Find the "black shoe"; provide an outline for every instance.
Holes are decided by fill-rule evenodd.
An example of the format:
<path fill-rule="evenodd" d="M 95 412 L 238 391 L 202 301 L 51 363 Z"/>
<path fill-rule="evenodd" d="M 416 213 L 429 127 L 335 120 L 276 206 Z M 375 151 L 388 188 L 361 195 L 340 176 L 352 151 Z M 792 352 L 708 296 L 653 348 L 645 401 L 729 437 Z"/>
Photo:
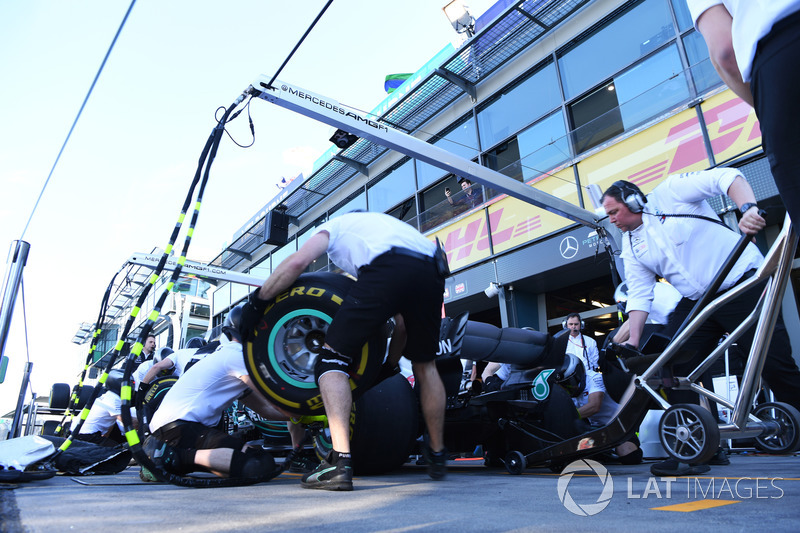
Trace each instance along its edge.
<path fill-rule="evenodd" d="M 334 465 L 325 460 L 321 461 L 317 468 L 307 474 L 303 475 L 301 483 L 302 487 L 312 489 L 332 490 L 341 491 L 353 491 L 352 476 L 352 470 L 351 459 L 344 459 L 340 458 Z"/>
<path fill-rule="evenodd" d="M 308 473 L 313 471 L 321 463 L 317 458 L 310 455 L 302 454 L 297 454 L 290 458 L 288 456 L 289 464 L 288 471 L 294 473 Z"/>
<path fill-rule="evenodd" d="M 430 477 L 435 480 L 442 480 L 446 475 L 447 470 L 446 465 L 449 455 L 446 448 L 438 452 L 434 452 L 426 443 L 423 447 L 423 456 L 427 465 L 427 470 Z"/>
<path fill-rule="evenodd" d="M 621 464 L 626 465 L 633 465 L 640 464 L 643 459 L 643 452 L 639 447 L 636 450 L 626 455 L 619 456 L 619 460 Z"/>
<path fill-rule="evenodd" d="M 667 477 L 691 475 L 696 475 L 708 472 L 711 468 L 706 464 L 693 465 L 679 462 L 677 459 L 671 458 L 664 461 L 651 465 L 650 472 L 655 476 Z"/>
<path fill-rule="evenodd" d="M 707 463 L 709 465 L 725 466 L 730 464 L 730 460 L 727 454 L 724 449 L 720 447 L 716 453 Z"/>

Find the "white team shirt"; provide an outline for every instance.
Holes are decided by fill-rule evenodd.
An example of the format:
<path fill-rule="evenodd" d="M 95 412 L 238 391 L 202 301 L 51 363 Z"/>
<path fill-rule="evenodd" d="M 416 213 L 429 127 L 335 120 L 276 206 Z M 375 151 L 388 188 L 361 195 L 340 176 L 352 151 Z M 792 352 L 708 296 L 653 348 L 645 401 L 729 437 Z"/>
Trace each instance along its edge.
<path fill-rule="evenodd" d="M 695 28 L 700 15 L 714 5 L 723 4 L 732 17 L 732 41 L 739 69 L 745 82 L 750 81 L 752 65 L 759 40 L 769 34 L 774 24 L 789 15 L 800 10 L 800 0 L 687 0 Z"/>
<path fill-rule="evenodd" d="M 318 227 L 314 234 L 325 231 L 329 234 L 328 256 L 334 264 L 349 274 L 357 277 L 358 269 L 394 247 L 402 247 L 432 257 L 436 250 L 436 245 L 408 224 L 387 214 L 374 212 L 358 212 L 345 214 L 332 219 Z"/>
<path fill-rule="evenodd" d="M 106 391 L 94 401 L 80 432 L 82 434 L 91 434 L 98 432 L 102 435 L 106 433 L 116 423 L 122 432 L 123 428 L 122 424 L 117 419 L 121 412 L 121 397 L 112 391 Z M 73 430 L 79 421 L 77 416 L 70 425 Z M 132 416 L 135 416 L 135 409 L 131 408 Z"/>
<path fill-rule="evenodd" d="M 166 424 L 178 420 L 197 422 L 209 427 L 215 426 L 219 421 L 223 412 L 233 401 L 244 393 L 247 387 L 240 377 L 248 375 L 244 360 L 241 344 L 237 343 L 223 344 L 220 349 L 201 360 L 179 379 L 175 383 L 168 391 L 150 423 L 150 430 L 154 431 Z"/>
<path fill-rule="evenodd" d="M 599 354 L 596 341 L 590 337 L 585 335 L 578 335 L 576 338 L 568 334 L 568 339 L 566 353 L 573 355 L 583 362 L 587 370 L 599 368 Z M 586 350 L 584 350 L 584 341 Z"/>
<path fill-rule="evenodd" d="M 718 216 L 705 199 L 725 193 L 736 177 L 741 175 L 737 169 L 722 168 L 702 172 L 671 175 L 648 196 L 641 226 L 629 232 L 623 233 L 621 258 L 624 262 L 628 292 L 627 313 L 637 309 L 650 313 L 656 276 L 663 277 L 684 297 L 695 300 L 701 297 L 740 238 L 739 234 L 719 224 L 703 219 L 660 216 L 664 214 L 686 214 L 701 215 L 718 220 Z M 728 289 L 736 283 L 744 273 L 760 265 L 764 258 L 754 244 L 750 243 L 721 285 L 720 290 Z"/>
<path fill-rule="evenodd" d="M 602 376 L 602 374 L 587 369 L 586 378 L 586 386 L 583 393 L 579 396 L 572 399 L 577 409 L 588 403 L 588 397 L 591 393 L 598 392 L 603 392 L 603 397 L 599 411 L 588 418 L 589 422 L 593 424 L 605 425 L 609 422 L 619 406 L 606 392 Z"/>
<path fill-rule="evenodd" d="M 167 357 L 169 359 L 173 362 L 173 376 L 178 377 L 182 375 L 185 371 L 186 365 L 193 359 L 198 359 L 198 361 L 206 357 L 209 353 L 202 353 L 198 355 L 195 355 L 198 349 L 194 348 L 189 348 L 187 349 L 181 349 L 174 352 Z M 219 349 L 223 348 L 221 345 Z"/>

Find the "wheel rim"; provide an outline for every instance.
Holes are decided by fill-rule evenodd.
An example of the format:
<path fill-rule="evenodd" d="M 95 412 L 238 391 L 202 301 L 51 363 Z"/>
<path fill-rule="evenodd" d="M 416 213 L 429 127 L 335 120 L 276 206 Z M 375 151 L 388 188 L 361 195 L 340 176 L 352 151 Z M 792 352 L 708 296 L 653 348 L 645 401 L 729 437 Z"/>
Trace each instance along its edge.
<path fill-rule="evenodd" d="M 304 389 L 311 389 L 316 388 L 314 377 L 314 368 L 320 349 L 324 346 L 326 332 L 332 319 L 327 314 L 311 309 L 301 309 L 285 315 L 277 322 L 270 335 L 268 343 L 268 357 L 272 363 L 272 367 L 282 380 L 296 387 Z"/>
<path fill-rule="evenodd" d="M 676 458 L 689 461 L 700 455 L 708 439 L 708 435 L 703 422 L 697 414 L 688 409 L 682 408 L 674 408 L 663 415 L 661 427 L 662 438 L 666 447 L 673 452 Z"/>
<path fill-rule="evenodd" d="M 778 406 L 772 405 L 756 411 L 757 418 L 766 418 L 771 419 L 780 424 L 781 430 L 779 433 L 765 437 L 758 437 L 757 440 L 766 449 L 771 450 L 782 450 L 790 446 L 795 437 L 795 431 L 794 422 L 789 414 Z"/>

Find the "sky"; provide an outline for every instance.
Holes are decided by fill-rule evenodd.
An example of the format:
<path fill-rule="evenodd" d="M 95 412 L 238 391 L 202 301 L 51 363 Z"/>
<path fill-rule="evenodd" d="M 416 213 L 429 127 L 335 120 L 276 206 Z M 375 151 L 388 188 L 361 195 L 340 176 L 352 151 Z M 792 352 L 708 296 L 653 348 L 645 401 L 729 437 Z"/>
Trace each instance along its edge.
<path fill-rule="evenodd" d="M 166 245 L 194 173 L 202 148 L 214 126 L 217 107 L 230 105 L 260 74 L 273 75 L 326 2 L 322 0 L 283 1 L 137 0 L 35 211 L 34 206 L 102 61 L 130 5 L 130 0 L 0 0 L 0 106 L 4 127 L 0 129 L 0 249 L 6 253 L 16 239 L 31 244 L 21 292 L 18 296 L 4 354 L 10 359 L 5 381 L 0 384 L 0 416 L 16 406 L 26 360 L 33 362 L 30 392 L 47 397 L 53 382 L 76 383 L 89 349 L 70 342 L 81 322 L 95 320 L 106 285 L 130 255 Z M 441 9 L 448 0 L 335 0 L 278 78 L 361 110 L 371 110 L 386 96 L 382 84 L 387 73 L 414 72 L 457 36 Z M 238 228 L 278 193 L 277 182 L 309 170 L 312 162 L 330 147 L 331 128 L 258 99 L 250 107 L 255 127 L 255 146 L 244 150 L 225 137 L 214 162 L 188 258 L 203 263 L 218 255 Z M 252 141 L 244 112 L 228 129 L 241 145 Z M 494 3 L 489 0 L 466 1 L 475 17 Z"/>

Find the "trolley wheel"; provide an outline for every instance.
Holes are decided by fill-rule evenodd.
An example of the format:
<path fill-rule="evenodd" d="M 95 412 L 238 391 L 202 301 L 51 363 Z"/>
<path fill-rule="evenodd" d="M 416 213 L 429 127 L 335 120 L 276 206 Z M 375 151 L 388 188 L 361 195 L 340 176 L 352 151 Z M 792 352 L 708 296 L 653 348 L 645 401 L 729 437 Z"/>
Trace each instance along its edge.
<path fill-rule="evenodd" d="M 518 475 L 522 473 L 527 466 L 525 457 L 520 451 L 510 451 L 505 457 L 505 467 L 508 472 L 513 475 Z"/>
<path fill-rule="evenodd" d="M 69 384 L 64 383 L 54 383 L 51 388 L 49 403 L 49 407 L 53 409 L 66 409 L 69 405 L 69 401 L 71 396 Z"/>
<path fill-rule="evenodd" d="M 709 411 L 698 405 L 690 404 L 676 404 L 665 411 L 659 422 L 658 429 L 661 443 L 670 456 L 682 462 L 689 463 L 704 463 L 711 459 L 719 448 L 720 435 L 717 423 L 713 415 Z"/>
<path fill-rule="evenodd" d="M 771 420 L 776 422 L 780 425 L 781 429 L 778 433 L 767 436 L 759 436 L 755 438 L 757 449 L 770 454 L 786 454 L 796 452 L 800 446 L 800 411 L 788 404 L 781 402 L 769 402 L 758 405 L 752 414 L 762 420 Z"/>

